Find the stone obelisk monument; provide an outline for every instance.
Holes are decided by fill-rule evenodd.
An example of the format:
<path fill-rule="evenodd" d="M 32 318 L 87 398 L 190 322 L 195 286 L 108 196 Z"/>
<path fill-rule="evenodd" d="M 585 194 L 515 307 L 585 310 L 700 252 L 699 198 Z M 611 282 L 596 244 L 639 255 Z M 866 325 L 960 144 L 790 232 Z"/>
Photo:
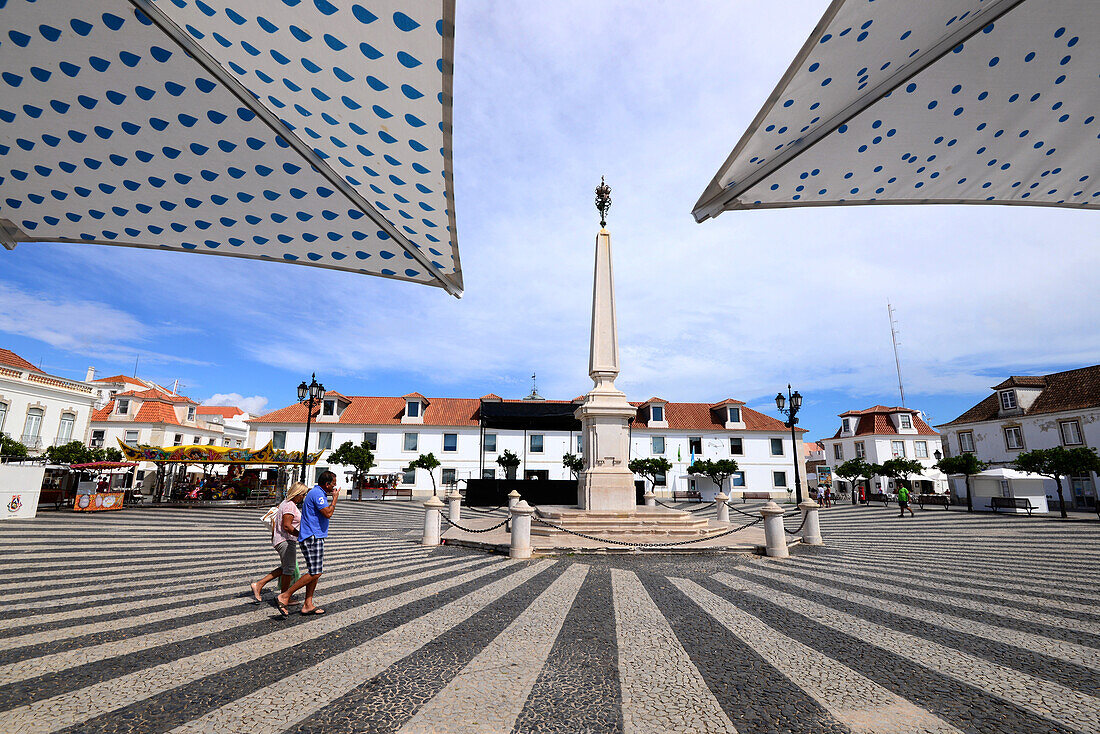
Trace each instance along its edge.
<path fill-rule="evenodd" d="M 636 413 L 623 392 L 615 388 L 614 381 L 619 373 L 619 364 L 613 272 L 610 234 L 606 228 L 606 216 L 611 204 L 610 189 L 602 180 L 596 191 L 596 204 L 601 216 L 601 228 L 596 239 L 592 309 L 589 372 L 594 384 L 575 414 L 582 424 L 584 467 L 578 479 L 578 507 L 590 511 L 635 509 L 634 476 L 627 466 L 629 451 L 629 423 Z"/>

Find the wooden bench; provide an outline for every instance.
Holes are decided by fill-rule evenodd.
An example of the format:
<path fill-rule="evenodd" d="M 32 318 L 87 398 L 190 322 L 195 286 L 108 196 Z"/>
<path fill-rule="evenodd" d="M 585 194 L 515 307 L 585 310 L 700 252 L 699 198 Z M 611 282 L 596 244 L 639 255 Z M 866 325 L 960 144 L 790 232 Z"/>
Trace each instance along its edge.
<path fill-rule="evenodd" d="M 412 499 L 412 487 L 384 487 L 382 490 L 382 498 L 384 501 L 387 496 L 391 495 L 395 497 L 406 497 Z"/>
<path fill-rule="evenodd" d="M 772 497 L 770 492 L 742 492 L 742 502 L 743 504 L 750 500 L 770 500 Z"/>
<path fill-rule="evenodd" d="M 673 500 L 679 502 L 693 500 L 701 503 L 701 493 L 698 491 L 679 491 L 673 490 Z"/>
<path fill-rule="evenodd" d="M 872 502 L 882 502 L 885 508 L 889 505 L 890 497 L 885 493 L 880 492 L 876 493 L 872 493 L 868 495 L 868 504 Z"/>
<path fill-rule="evenodd" d="M 936 505 L 941 505 L 948 511 L 950 504 L 950 496 L 946 494 L 918 494 L 916 498 L 917 502 L 923 511 L 925 504 Z"/>
<path fill-rule="evenodd" d="M 1027 497 L 991 497 L 991 506 L 994 511 L 1003 508 L 1026 509 L 1029 518 L 1034 510 L 1039 508 L 1033 505 Z"/>

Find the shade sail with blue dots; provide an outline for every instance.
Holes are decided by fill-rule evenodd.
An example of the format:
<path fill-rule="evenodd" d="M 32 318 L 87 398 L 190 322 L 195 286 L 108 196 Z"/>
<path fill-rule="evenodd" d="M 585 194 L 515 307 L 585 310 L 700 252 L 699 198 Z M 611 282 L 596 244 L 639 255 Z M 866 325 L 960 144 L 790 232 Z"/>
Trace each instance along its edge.
<path fill-rule="evenodd" d="M 834 0 L 771 96 L 696 204 L 693 215 L 701 222 L 726 210 L 824 205 L 938 203 L 986 203 L 1100 208 L 1100 3 L 1095 0 L 922 0 L 918 5 L 904 0 Z"/>
<path fill-rule="evenodd" d="M 9 248 L 20 242 L 69 241 L 170 249 L 312 265 L 434 285 L 458 296 L 463 289 L 454 218 L 451 144 L 454 0 L 79 0 L 0 0 L 0 238 Z"/>

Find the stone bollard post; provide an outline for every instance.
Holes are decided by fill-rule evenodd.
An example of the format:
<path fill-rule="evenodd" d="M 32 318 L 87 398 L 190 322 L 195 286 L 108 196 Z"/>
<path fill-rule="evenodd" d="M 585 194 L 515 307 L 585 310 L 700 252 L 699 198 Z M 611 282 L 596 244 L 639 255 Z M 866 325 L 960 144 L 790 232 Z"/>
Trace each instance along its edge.
<path fill-rule="evenodd" d="M 801 509 L 804 521 L 802 528 L 802 543 L 808 545 L 823 545 L 823 542 L 820 531 L 819 516 L 819 504 L 809 498 L 797 506 Z"/>
<path fill-rule="evenodd" d="M 648 507 L 656 507 L 656 497 L 655 493 L 651 490 L 647 490 L 643 495 L 644 505 Z"/>
<path fill-rule="evenodd" d="M 440 542 L 441 510 L 445 506 L 437 497 L 433 496 L 424 503 L 425 512 L 424 531 L 422 545 L 427 546 L 438 546 Z"/>
<path fill-rule="evenodd" d="M 531 517 L 535 509 L 522 500 L 510 508 L 511 520 L 511 541 L 509 554 L 511 558 L 523 559 L 530 558 L 532 554 L 531 541 Z"/>
<path fill-rule="evenodd" d="M 728 503 L 729 497 L 722 492 L 719 492 L 716 496 L 715 500 L 717 509 L 717 521 L 723 523 L 729 524 L 729 507 Z"/>
<path fill-rule="evenodd" d="M 766 546 L 766 553 L 768 557 L 783 558 L 790 557 L 786 542 L 783 521 L 784 510 L 773 501 L 770 501 L 759 510 L 764 519 Z"/>
<path fill-rule="evenodd" d="M 454 490 L 446 496 L 448 507 L 448 517 L 453 522 L 457 522 L 461 520 L 461 503 L 462 495 L 456 490 Z"/>
<path fill-rule="evenodd" d="M 508 507 L 510 511 L 521 499 L 521 495 L 518 491 L 513 489 L 508 496 Z"/>

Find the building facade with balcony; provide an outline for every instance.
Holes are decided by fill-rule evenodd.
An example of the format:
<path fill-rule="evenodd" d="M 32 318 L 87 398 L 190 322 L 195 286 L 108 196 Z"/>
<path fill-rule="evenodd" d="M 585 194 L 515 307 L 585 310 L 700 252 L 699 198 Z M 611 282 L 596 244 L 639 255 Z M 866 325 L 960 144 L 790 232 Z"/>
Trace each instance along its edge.
<path fill-rule="evenodd" d="M 1100 365 L 1038 376 L 1012 376 L 990 389 L 992 393 L 951 422 L 937 426 L 944 435 L 945 452 L 952 456 L 971 451 L 981 460 L 995 467 L 1009 467 L 1015 458 L 1025 451 L 1063 446 L 1067 448 L 1087 447 L 1100 451 Z M 1094 509 L 1097 502 L 1097 475 L 1092 474 L 1062 480 L 1067 504 L 1076 509 Z M 1043 485 L 1049 502 L 1057 502 L 1056 481 L 1047 479 Z M 955 490 L 960 496 L 965 492 L 961 478 L 954 478 Z"/>
<path fill-rule="evenodd" d="M 453 482 L 474 478 L 505 478 L 505 472 L 495 461 L 506 449 L 521 458 L 516 477 L 561 480 L 573 478 L 561 462 L 566 453 L 583 454 L 579 423 L 571 430 L 532 430 L 487 428 L 481 414 L 485 403 L 542 406 L 541 411 L 571 416 L 581 401 L 521 400 L 508 401 L 491 394 L 479 398 L 429 398 L 417 393 L 396 397 L 345 396 L 330 390 L 314 408 L 309 441 L 310 451 L 325 451 L 308 478 L 311 482 L 326 468 L 337 472 L 339 488 L 349 488 L 348 467 L 330 465 L 328 454 L 347 440 L 357 444 L 365 440 L 374 448 L 376 464 L 371 473 L 402 475 L 401 485 L 419 496 L 431 495 L 433 484 L 425 471 L 406 472 L 407 465 L 423 453 L 433 453 L 442 464 L 435 472 L 436 491 Z M 639 410 L 630 425 L 631 458 L 665 457 L 674 467 L 665 477 L 658 477 L 657 495 L 668 496 L 674 491 L 697 491 L 706 498 L 718 491 L 708 479 L 687 474 L 692 459 L 734 458 L 741 470 L 721 488 L 738 496 L 745 491 L 785 499 L 794 486 L 794 455 L 801 457 L 791 444 L 790 432 L 781 422 L 745 407 L 740 401 L 730 400 L 715 404 L 671 403 L 654 397 L 643 403 L 632 403 Z M 301 451 L 305 439 L 306 404 L 296 404 L 250 419 L 252 447 L 262 447 L 270 440 L 276 448 Z M 804 461 L 800 461 L 800 478 L 804 478 Z"/>
<path fill-rule="evenodd" d="M 852 410 L 839 414 L 842 423 L 834 436 L 823 440 L 825 463 L 832 471 L 835 485 L 843 489 L 851 489 L 849 484 L 835 475 L 836 468 L 850 459 L 861 459 L 869 464 L 881 464 L 892 458 L 903 458 L 915 460 L 923 466 L 920 474 L 911 477 L 913 491 L 924 493 L 944 493 L 948 491 L 947 477 L 934 466 L 937 461 L 937 451 L 942 456 L 941 436 L 922 419 L 918 411 L 908 408 L 877 405 L 863 410 Z M 897 489 L 895 480 L 880 475 L 869 479 L 868 491 L 895 494 Z"/>
<path fill-rule="evenodd" d="M 93 387 L 85 383 L 49 375 L 10 350 L 0 348 L 0 432 L 25 445 L 31 455 L 39 455 L 51 446 L 86 440 L 96 395 Z"/>

